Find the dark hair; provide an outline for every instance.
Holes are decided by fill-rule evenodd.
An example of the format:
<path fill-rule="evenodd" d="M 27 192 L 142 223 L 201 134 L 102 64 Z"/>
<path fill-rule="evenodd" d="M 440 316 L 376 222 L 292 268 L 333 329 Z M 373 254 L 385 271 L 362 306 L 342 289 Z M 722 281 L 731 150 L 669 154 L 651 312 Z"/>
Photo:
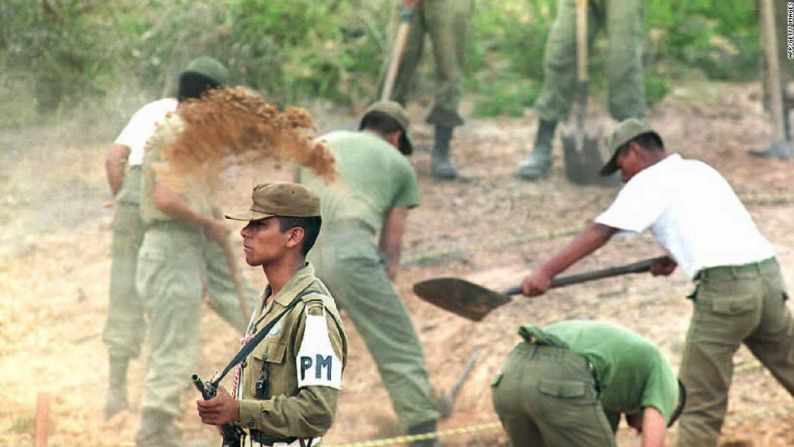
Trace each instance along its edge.
<path fill-rule="evenodd" d="M 409 143 L 405 129 L 394 119 L 387 114 L 379 111 L 372 111 L 363 116 L 359 126 L 359 130 L 363 130 L 367 129 L 376 131 L 382 135 L 386 135 L 397 131 L 401 131 L 399 142 L 398 149 L 402 154 L 407 156 L 412 153 L 412 145 Z"/>
<path fill-rule="evenodd" d="M 282 234 L 292 228 L 299 227 L 304 230 L 304 237 L 302 247 L 302 254 L 306 256 L 315 243 L 319 234 L 321 228 L 322 220 L 320 216 L 308 217 L 298 217 L 276 216 L 279 223 L 279 228 Z"/>
<path fill-rule="evenodd" d="M 208 91 L 212 89 L 221 87 L 221 84 L 213 79 L 198 73 L 188 71 L 182 73 L 179 78 L 177 99 L 180 102 L 191 99 L 199 99 Z"/>

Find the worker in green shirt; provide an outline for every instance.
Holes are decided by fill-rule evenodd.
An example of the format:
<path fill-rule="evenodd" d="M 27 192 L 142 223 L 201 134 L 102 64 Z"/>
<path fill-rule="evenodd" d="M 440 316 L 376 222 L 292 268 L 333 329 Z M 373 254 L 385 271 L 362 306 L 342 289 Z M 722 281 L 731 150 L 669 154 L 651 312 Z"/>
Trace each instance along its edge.
<path fill-rule="evenodd" d="M 523 339 L 510 354 L 492 383 L 492 397 L 494 406 L 513 446 L 553 446 L 602 447 L 615 445 L 615 433 L 623 413 L 629 426 L 641 433 L 643 447 L 663 447 L 667 427 L 673 423 L 682 410 L 685 394 L 670 365 L 655 345 L 638 334 L 615 324 L 596 321 L 572 320 L 554 323 L 541 329 L 533 326 L 521 326 L 519 333 Z"/>
<path fill-rule="evenodd" d="M 409 210 L 419 204 L 419 190 L 413 169 L 407 158 L 413 149 L 407 133 L 409 122 L 406 112 L 397 102 L 379 100 L 364 113 L 360 123 L 360 131 L 336 131 L 319 137 L 335 156 L 339 178 L 330 185 L 304 168 L 297 172 L 297 180 L 310 188 L 320 196 L 324 229 L 308 259 L 316 266 L 317 275 L 328 287 L 341 309 L 347 313 L 365 342 L 377 365 L 385 387 L 390 396 L 403 432 L 411 434 L 435 431 L 439 415 L 433 398 L 422 348 L 409 315 L 393 284 L 399 264 L 402 239 Z M 435 440 L 417 442 L 416 446 L 432 446 Z"/>

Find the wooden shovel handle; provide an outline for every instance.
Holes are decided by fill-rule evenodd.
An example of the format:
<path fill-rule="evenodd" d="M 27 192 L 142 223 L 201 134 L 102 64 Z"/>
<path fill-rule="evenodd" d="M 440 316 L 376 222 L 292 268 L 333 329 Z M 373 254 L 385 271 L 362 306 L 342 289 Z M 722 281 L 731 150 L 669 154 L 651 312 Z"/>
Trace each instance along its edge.
<path fill-rule="evenodd" d="M 785 120 L 782 95 L 782 87 L 776 36 L 776 24 L 774 19 L 773 0 L 761 0 L 761 27 L 762 37 L 767 65 L 766 76 L 766 80 L 770 98 L 770 112 L 773 123 L 776 141 L 782 141 L 786 140 L 784 121 Z"/>
<path fill-rule="evenodd" d="M 248 299 L 246 295 L 241 273 L 237 263 L 236 255 L 235 251 L 231 245 L 228 238 L 219 244 L 221 244 L 234 287 L 243 316 L 243 321 L 247 321 L 251 314 L 248 303 Z M 212 211 L 213 216 L 217 219 L 223 218 L 223 215 L 219 208 L 213 206 Z"/>
<path fill-rule="evenodd" d="M 640 261 L 630 264 L 570 275 L 560 277 L 553 279 L 550 288 L 558 288 L 605 278 L 610 277 L 634 273 L 641 273 L 650 271 L 651 266 L 666 259 L 666 257 L 658 257 Z M 503 292 L 506 295 L 517 295 L 522 293 L 522 285 L 509 288 Z"/>
<path fill-rule="evenodd" d="M 406 2 L 402 9 L 400 22 L 394 44 L 392 49 L 381 96 L 381 100 L 390 100 L 396 80 L 397 74 L 407 42 L 410 29 L 410 23 L 416 7 L 419 1 L 413 1 L 411 2 Z"/>
<path fill-rule="evenodd" d="M 576 40 L 577 62 L 577 77 L 579 82 L 587 82 L 588 78 L 588 0 L 576 0 L 575 8 L 576 16 Z"/>

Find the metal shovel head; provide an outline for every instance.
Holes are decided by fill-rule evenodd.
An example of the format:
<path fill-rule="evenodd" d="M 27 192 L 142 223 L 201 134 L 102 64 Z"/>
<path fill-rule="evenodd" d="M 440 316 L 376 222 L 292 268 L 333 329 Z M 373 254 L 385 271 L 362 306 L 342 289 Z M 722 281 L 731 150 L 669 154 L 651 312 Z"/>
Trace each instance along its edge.
<path fill-rule="evenodd" d="M 495 308 L 512 301 L 510 297 L 459 278 L 436 278 L 419 282 L 414 284 L 413 289 L 414 293 L 422 299 L 442 308 L 474 321 L 480 321 Z"/>
<path fill-rule="evenodd" d="M 583 126 L 564 125 L 561 129 L 561 133 L 567 178 L 573 183 L 581 185 L 613 186 L 619 184 L 619 179 L 616 175 L 604 177 L 599 174 L 599 170 L 609 158 L 602 153 L 599 143 L 601 136 L 601 128 L 589 129 Z"/>

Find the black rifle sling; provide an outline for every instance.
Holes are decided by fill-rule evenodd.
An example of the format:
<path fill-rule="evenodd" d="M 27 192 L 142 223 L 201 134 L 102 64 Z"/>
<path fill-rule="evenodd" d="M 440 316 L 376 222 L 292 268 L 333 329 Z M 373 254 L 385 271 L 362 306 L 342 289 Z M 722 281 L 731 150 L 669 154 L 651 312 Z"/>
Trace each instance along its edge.
<path fill-rule="evenodd" d="M 219 376 L 212 381 L 213 385 L 217 386 L 227 373 L 249 355 L 266 336 L 279 320 L 294 308 L 302 299 L 306 295 L 315 291 L 313 290 L 305 290 L 300 294 L 277 316 L 266 325 L 245 345 L 238 352 L 227 365 Z"/>

